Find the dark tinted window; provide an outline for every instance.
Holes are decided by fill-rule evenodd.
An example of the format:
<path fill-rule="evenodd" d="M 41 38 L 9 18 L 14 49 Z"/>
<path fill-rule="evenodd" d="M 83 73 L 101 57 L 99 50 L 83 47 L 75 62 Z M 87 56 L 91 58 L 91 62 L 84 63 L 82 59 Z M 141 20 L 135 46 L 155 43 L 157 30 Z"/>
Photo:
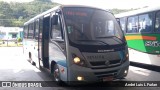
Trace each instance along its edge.
<path fill-rule="evenodd" d="M 43 19 L 41 19 L 43 18 L 39 19 L 39 41 L 42 41 L 42 37 L 43 25 Z"/>
<path fill-rule="evenodd" d="M 38 39 L 39 27 L 39 21 L 38 19 L 35 23 L 35 39 L 37 40 Z"/>
<path fill-rule="evenodd" d="M 28 25 L 25 25 L 24 28 L 24 38 L 27 38 L 28 32 Z"/>
<path fill-rule="evenodd" d="M 29 24 L 29 27 L 28 38 L 32 39 L 34 36 L 34 23 L 30 23 L 32 24 Z"/>

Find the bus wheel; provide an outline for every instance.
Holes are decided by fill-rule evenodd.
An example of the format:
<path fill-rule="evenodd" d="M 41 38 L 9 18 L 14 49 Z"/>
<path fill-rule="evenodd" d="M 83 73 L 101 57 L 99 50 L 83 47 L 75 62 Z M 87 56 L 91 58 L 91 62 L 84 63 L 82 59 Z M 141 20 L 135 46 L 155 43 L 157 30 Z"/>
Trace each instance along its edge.
<path fill-rule="evenodd" d="M 32 57 L 30 51 L 29 54 L 28 59 L 31 64 L 32 59 L 31 61 L 32 58 L 30 57 Z"/>
<path fill-rule="evenodd" d="M 36 63 L 32 60 L 31 59 L 31 64 L 35 66 L 36 66 Z"/>
<path fill-rule="evenodd" d="M 32 65 L 36 65 L 36 63 L 32 60 L 32 56 L 30 52 L 29 53 L 29 59 Z"/>
<path fill-rule="evenodd" d="M 60 73 L 59 68 L 57 64 L 55 64 L 54 67 L 53 73 L 54 79 L 59 86 L 61 84 Z"/>

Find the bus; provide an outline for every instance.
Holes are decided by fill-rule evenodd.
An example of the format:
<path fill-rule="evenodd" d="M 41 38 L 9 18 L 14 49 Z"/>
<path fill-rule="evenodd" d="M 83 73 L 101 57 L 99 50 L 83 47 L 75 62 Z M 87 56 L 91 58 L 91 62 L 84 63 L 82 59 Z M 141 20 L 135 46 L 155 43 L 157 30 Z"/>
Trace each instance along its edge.
<path fill-rule="evenodd" d="M 148 7 L 144 8 L 127 12 L 122 13 L 115 15 L 116 18 L 119 22 L 122 29 L 125 34 L 125 35 L 129 49 L 129 51 L 130 61 L 135 63 L 140 64 L 152 66 L 160 66 L 160 61 L 159 63 L 160 57 L 160 20 L 160 7 Z"/>
<path fill-rule="evenodd" d="M 23 47 L 25 56 L 29 59 L 31 63 L 36 65 L 38 67 L 43 68 L 50 72 L 53 76 L 56 82 L 59 83 L 64 82 L 71 85 L 75 84 L 75 81 L 79 83 L 84 82 L 110 81 L 124 78 L 128 74 L 129 62 L 128 49 L 126 41 L 123 33 L 119 25 L 114 16 L 109 12 L 105 10 L 99 8 L 86 6 L 76 5 L 62 5 L 53 8 L 38 15 L 34 17 L 28 21 L 24 23 L 24 32 Z"/>

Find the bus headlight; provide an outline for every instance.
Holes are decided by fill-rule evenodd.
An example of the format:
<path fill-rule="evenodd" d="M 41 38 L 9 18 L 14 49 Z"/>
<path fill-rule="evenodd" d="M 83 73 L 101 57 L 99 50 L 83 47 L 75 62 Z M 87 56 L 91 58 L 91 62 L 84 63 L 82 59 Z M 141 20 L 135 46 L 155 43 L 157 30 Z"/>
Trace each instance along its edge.
<path fill-rule="evenodd" d="M 76 64 L 80 63 L 81 59 L 79 57 L 75 57 L 73 60 L 75 64 Z"/>
<path fill-rule="evenodd" d="M 80 76 L 79 77 L 78 75 L 77 80 L 80 81 L 84 80 L 84 77 Z"/>
<path fill-rule="evenodd" d="M 80 59 L 79 57 L 75 57 L 73 60 L 74 63 L 81 66 L 84 66 L 85 64 L 84 60 Z"/>

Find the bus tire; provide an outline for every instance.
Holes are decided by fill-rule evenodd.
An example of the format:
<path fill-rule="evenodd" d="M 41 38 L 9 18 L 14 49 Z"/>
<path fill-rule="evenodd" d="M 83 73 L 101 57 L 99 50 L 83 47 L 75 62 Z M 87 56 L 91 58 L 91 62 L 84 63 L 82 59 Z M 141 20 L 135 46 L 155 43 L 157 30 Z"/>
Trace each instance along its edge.
<path fill-rule="evenodd" d="M 31 63 L 32 65 L 36 66 L 36 64 L 32 59 Z"/>
<path fill-rule="evenodd" d="M 32 56 L 30 52 L 29 53 L 29 61 L 30 61 L 32 65 L 36 65 L 36 63 L 32 60 Z"/>
<path fill-rule="evenodd" d="M 62 83 L 62 82 L 60 78 L 60 73 L 59 68 L 57 64 L 55 64 L 53 69 L 53 73 L 52 71 L 54 79 L 56 83 L 56 84 L 61 85 Z"/>

